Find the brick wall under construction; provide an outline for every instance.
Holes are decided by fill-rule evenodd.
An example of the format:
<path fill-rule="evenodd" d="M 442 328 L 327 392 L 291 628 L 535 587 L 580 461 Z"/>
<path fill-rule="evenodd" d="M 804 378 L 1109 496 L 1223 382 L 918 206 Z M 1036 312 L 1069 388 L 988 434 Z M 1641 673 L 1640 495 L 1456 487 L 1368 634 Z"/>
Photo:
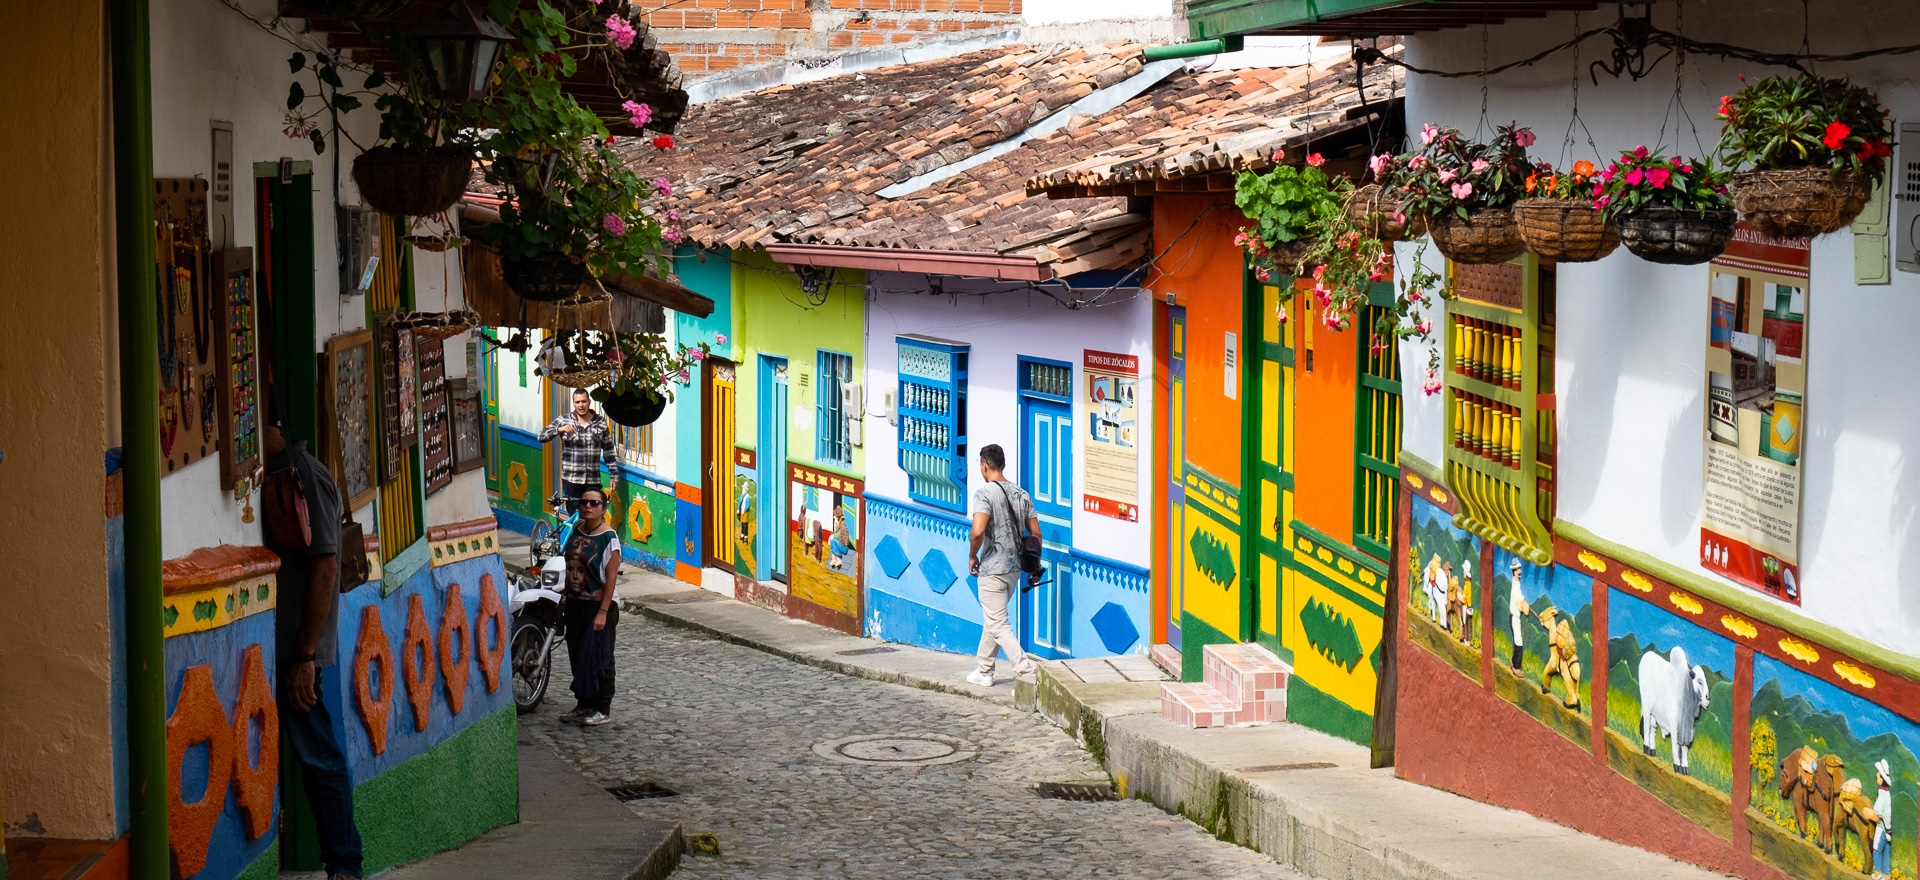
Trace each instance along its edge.
<path fill-rule="evenodd" d="M 960 38 L 972 33 L 1020 26 L 1022 0 L 642 0 L 635 5 L 647 11 L 643 16 L 660 48 L 672 54 L 689 78 L 780 60 L 807 58 L 859 49 Z"/>

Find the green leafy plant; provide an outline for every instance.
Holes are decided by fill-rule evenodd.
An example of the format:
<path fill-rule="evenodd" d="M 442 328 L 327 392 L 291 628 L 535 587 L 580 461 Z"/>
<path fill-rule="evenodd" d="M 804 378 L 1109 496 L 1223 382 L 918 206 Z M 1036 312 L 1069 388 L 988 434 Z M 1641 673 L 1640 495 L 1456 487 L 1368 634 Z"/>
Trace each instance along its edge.
<path fill-rule="evenodd" d="M 674 398 L 673 385 L 690 383 L 692 370 L 710 354 L 710 348 L 705 342 L 691 348 L 685 345 L 670 347 L 665 338 L 657 334 L 616 334 L 615 345 L 608 358 L 615 364 L 612 377 L 592 392 L 593 399 L 603 402 L 613 397 L 642 394 L 671 402 Z"/>
<path fill-rule="evenodd" d="M 302 138 L 310 141 L 316 154 L 325 153 L 328 134 L 320 128 L 319 119 L 323 116 L 336 123 L 338 115 L 352 112 L 364 106 L 363 97 L 384 100 L 388 97 L 376 91 L 387 85 L 387 77 L 377 69 L 367 73 L 358 89 L 347 89 L 341 73 L 343 61 L 336 55 L 316 55 L 310 58 L 306 52 L 294 52 L 288 60 L 290 74 L 311 73 L 312 91 L 299 78 L 290 83 L 286 103 L 287 110 L 284 134 L 290 138 Z M 309 105 L 318 103 L 316 108 L 308 109 Z"/>
<path fill-rule="evenodd" d="M 1727 173 L 1714 167 L 1710 159 L 1664 158 L 1642 145 L 1627 152 L 1601 172 L 1593 185 L 1594 205 L 1613 217 L 1631 213 L 1644 207 L 1661 206 L 1684 210 L 1717 210 L 1731 208 L 1732 204 L 1727 185 Z"/>
<path fill-rule="evenodd" d="M 1264 173 L 1242 172 L 1236 179 L 1235 204 L 1254 224 L 1236 236 L 1236 244 L 1247 250 L 1267 281 L 1275 270 L 1288 277 L 1298 274 L 1299 265 L 1277 265 L 1275 259 L 1285 260 L 1284 254 L 1298 255 L 1298 247 L 1285 248 L 1313 236 L 1323 219 L 1342 209 L 1353 188 L 1345 178 L 1330 179 L 1319 167 L 1325 162 L 1319 153 L 1307 156 L 1305 166 L 1278 165 Z"/>
<path fill-rule="evenodd" d="M 1465 140 L 1457 129 L 1426 125 L 1421 130 L 1422 149 L 1395 159 L 1391 164 L 1392 181 L 1403 197 L 1405 212 L 1433 217 L 1452 212 L 1464 219 L 1476 209 L 1506 207 L 1525 196 L 1524 179 L 1533 171 L 1525 150 L 1536 141 L 1530 129 L 1511 124 L 1497 128 L 1493 142 L 1483 144 Z"/>
<path fill-rule="evenodd" d="M 1718 116 L 1725 124 L 1715 152 L 1731 167 L 1758 170 L 1784 170 L 1808 167 L 1829 167 L 1835 172 L 1859 173 L 1876 182 L 1884 175 L 1894 143 L 1890 111 L 1880 105 L 1874 93 L 1847 80 L 1803 74 L 1791 77 L 1770 77 L 1747 84 L 1733 95 L 1723 96 Z"/>

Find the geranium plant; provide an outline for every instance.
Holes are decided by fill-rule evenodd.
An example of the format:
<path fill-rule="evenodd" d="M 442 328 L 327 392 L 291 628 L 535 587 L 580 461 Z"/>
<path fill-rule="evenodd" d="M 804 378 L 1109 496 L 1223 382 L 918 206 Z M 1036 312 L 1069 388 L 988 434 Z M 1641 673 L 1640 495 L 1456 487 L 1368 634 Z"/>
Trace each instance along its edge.
<path fill-rule="evenodd" d="M 604 403 L 611 398 L 643 394 L 658 400 L 673 401 L 673 384 L 686 384 L 691 381 L 691 373 L 710 352 L 708 344 L 670 346 L 664 337 L 657 334 L 618 333 L 606 356 L 614 365 L 611 378 L 590 392 L 594 400 Z"/>
<path fill-rule="evenodd" d="M 1298 256 L 1305 242 L 1315 235 L 1329 217 L 1342 211 L 1353 185 L 1344 178 L 1330 179 L 1321 169 L 1325 159 L 1317 153 L 1307 156 L 1305 166 L 1278 165 L 1265 173 L 1243 172 L 1236 179 L 1235 204 L 1254 224 L 1236 236 L 1236 243 L 1249 252 L 1261 282 L 1269 281 L 1276 271 L 1288 278 L 1299 272 Z"/>
<path fill-rule="evenodd" d="M 1391 162 L 1393 180 L 1404 196 L 1404 211 L 1432 217 L 1452 213 L 1464 219 L 1477 209 L 1508 207 L 1525 196 L 1524 181 L 1532 171 L 1525 149 L 1533 144 L 1536 136 L 1528 129 L 1512 124 L 1497 128 L 1492 143 L 1468 142 L 1457 129 L 1425 125 L 1420 134 L 1422 149 Z"/>
<path fill-rule="evenodd" d="M 1808 167 L 1828 167 L 1837 173 L 1852 172 L 1876 181 L 1883 175 L 1894 144 L 1890 112 L 1881 106 L 1873 93 L 1846 80 L 1803 73 L 1793 77 L 1770 77 L 1747 84 L 1734 94 L 1722 97 L 1719 115 L 1725 126 L 1715 151 L 1730 167 L 1758 170 L 1784 170 Z"/>
<path fill-rule="evenodd" d="M 1666 158 L 1642 145 L 1627 152 L 1601 172 L 1591 188 L 1595 206 L 1611 216 L 1626 215 L 1645 207 L 1660 206 L 1682 210 L 1705 211 L 1729 209 L 1732 203 L 1728 191 L 1726 173 L 1714 167 L 1709 159 Z"/>
<path fill-rule="evenodd" d="M 1363 234 L 1362 222 L 1342 207 L 1315 219 L 1312 230 L 1314 239 L 1302 263 L 1312 265 L 1310 294 L 1321 309 L 1321 321 L 1331 330 L 1342 331 L 1353 325 L 1355 315 L 1372 301 L 1369 295 L 1374 284 L 1395 279 L 1393 248 L 1389 244 Z M 1417 244 L 1411 271 L 1401 276 L 1391 308 L 1382 310 L 1367 329 L 1370 349 L 1377 353 L 1405 338 L 1429 343 L 1433 324 L 1423 311 L 1437 299 L 1447 299 L 1452 291 L 1443 278 L 1423 263 L 1426 241 Z M 1428 376 L 1437 376 L 1438 350 L 1429 348 Z"/>

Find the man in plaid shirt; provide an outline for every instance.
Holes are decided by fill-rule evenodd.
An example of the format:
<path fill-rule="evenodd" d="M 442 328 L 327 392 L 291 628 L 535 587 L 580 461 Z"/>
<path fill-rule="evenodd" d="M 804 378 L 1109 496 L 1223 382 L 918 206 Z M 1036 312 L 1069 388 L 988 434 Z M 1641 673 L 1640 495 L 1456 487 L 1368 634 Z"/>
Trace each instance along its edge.
<path fill-rule="evenodd" d="M 619 482 L 621 472 L 608 421 L 593 409 L 588 391 L 576 389 L 572 393 L 573 412 L 557 418 L 538 434 L 538 440 L 544 443 L 560 437 L 562 445 L 561 458 L 562 494 L 568 501 L 568 510 L 575 509 L 577 501 L 588 488 L 602 488 L 599 476 L 600 465 L 604 462 L 615 484 Z"/>

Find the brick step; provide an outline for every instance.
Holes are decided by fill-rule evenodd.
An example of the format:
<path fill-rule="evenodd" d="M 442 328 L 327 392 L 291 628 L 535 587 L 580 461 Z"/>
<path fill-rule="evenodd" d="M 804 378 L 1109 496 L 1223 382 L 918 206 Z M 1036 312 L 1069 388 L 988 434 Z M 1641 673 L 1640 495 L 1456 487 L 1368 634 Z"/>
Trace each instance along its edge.
<path fill-rule="evenodd" d="M 1282 721 L 1286 718 L 1286 683 L 1292 669 L 1269 650 L 1254 644 L 1214 644 L 1203 647 L 1203 681 L 1196 683 L 1167 683 L 1162 686 L 1162 716 L 1169 721 L 1188 727 L 1223 727 Z"/>
<path fill-rule="evenodd" d="M 1168 644 L 1156 644 L 1151 647 L 1149 656 L 1162 670 L 1177 679 L 1181 673 L 1182 656 L 1179 650 Z"/>
<path fill-rule="evenodd" d="M 1251 703 L 1264 698 L 1277 689 L 1284 692 L 1291 669 L 1267 648 L 1252 643 L 1206 645 L 1203 650 L 1203 680 L 1223 693 L 1231 695 L 1243 703 Z"/>

